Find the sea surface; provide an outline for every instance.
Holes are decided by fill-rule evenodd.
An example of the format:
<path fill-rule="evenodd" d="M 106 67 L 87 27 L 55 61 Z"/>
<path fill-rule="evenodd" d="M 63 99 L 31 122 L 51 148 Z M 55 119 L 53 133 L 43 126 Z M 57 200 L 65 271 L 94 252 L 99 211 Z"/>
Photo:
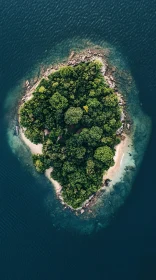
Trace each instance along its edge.
<path fill-rule="evenodd" d="M 120 279 L 147 280 L 156 279 L 156 178 L 155 174 L 156 158 L 156 46 L 156 0 L 104 0 L 90 1 L 62 0 L 58 1 L 50 0 L 29 0 L 25 1 L 15 0 L 0 0 L 0 280 L 47 280 L 52 279 L 56 280 L 99 279 L 109 280 Z M 111 50 L 111 58 L 118 66 L 120 70 L 126 69 L 132 79 L 132 85 L 130 99 L 133 114 L 139 121 L 135 143 L 137 148 L 138 160 L 143 159 L 138 164 L 137 174 L 133 179 L 130 189 L 125 193 L 127 182 L 131 181 L 129 177 L 122 185 L 122 191 L 118 187 L 117 206 L 117 211 L 114 211 L 114 206 L 108 208 L 108 213 L 112 209 L 111 220 L 104 208 L 105 204 L 101 204 L 100 212 L 92 221 L 75 218 L 67 211 L 62 211 L 51 185 L 43 176 L 37 175 L 30 161 L 30 154 L 14 134 L 14 124 L 18 101 L 22 93 L 22 87 L 25 80 L 37 76 L 45 65 L 65 59 L 73 48 L 79 50 L 90 44 L 99 45 Z M 123 89 L 128 87 L 123 78 Z"/>

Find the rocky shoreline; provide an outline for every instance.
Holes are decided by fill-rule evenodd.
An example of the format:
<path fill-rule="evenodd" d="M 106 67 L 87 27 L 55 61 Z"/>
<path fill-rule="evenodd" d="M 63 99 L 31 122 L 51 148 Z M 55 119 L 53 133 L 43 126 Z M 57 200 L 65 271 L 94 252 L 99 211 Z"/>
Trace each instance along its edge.
<path fill-rule="evenodd" d="M 105 81 L 109 84 L 110 88 L 114 89 L 114 90 L 118 97 L 119 103 L 121 110 L 121 118 L 122 126 L 118 129 L 116 133 L 121 138 L 121 142 L 125 140 L 125 135 L 129 135 L 131 130 L 131 126 L 132 124 L 130 118 L 127 114 L 126 109 L 126 102 L 121 94 L 118 90 L 115 80 L 114 75 L 116 70 L 115 67 L 112 67 L 109 65 L 105 56 L 105 50 L 100 48 L 95 49 L 86 49 L 78 53 L 72 51 L 69 57 L 65 62 L 54 65 L 46 69 L 47 70 L 42 69 L 41 72 L 40 77 L 36 77 L 36 78 L 30 81 L 26 80 L 24 87 L 25 93 L 20 102 L 18 107 L 21 107 L 25 102 L 29 100 L 33 97 L 33 93 L 38 85 L 43 78 L 47 79 L 49 75 L 56 71 L 61 67 L 66 66 L 75 66 L 81 62 L 87 62 L 91 61 L 98 60 L 103 64 L 101 71 L 104 77 Z M 103 182 L 102 186 L 96 194 L 94 194 L 87 199 L 80 208 L 74 209 L 71 206 L 64 203 L 61 193 L 61 191 L 56 193 L 61 201 L 65 208 L 70 208 L 71 210 L 75 210 L 77 214 L 81 213 L 82 214 L 91 206 L 96 203 L 97 198 L 104 192 L 108 189 L 110 180 L 107 177 Z M 19 132 L 23 128 L 18 128 Z M 21 116 L 18 116 L 18 120 L 19 118 Z"/>
<path fill-rule="evenodd" d="M 117 132 L 119 136 L 125 129 L 127 133 L 130 131 L 131 123 L 132 125 L 130 118 L 127 114 L 126 109 L 126 102 L 121 94 L 118 90 L 113 74 L 115 74 L 116 68 L 109 65 L 105 56 L 105 50 L 98 48 L 100 49 L 85 49 L 85 50 L 78 53 L 71 51 L 71 53 L 68 59 L 63 63 L 59 63 L 50 67 L 45 70 L 41 68 L 41 72 L 40 76 L 42 77 L 34 77 L 36 78 L 29 81 L 27 80 L 26 79 L 24 87 L 25 93 L 20 102 L 19 106 L 20 106 L 25 102 L 32 98 L 32 94 L 43 78 L 47 80 L 48 76 L 59 69 L 64 66 L 73 66 L 73 67 L 77 65 L 81 62 L 87 62 L 91 61 L 98 60 L 102 62 L 103 66 L 101 71 L 103 75 L 105 80 L 108 84 L 115 92 L 118 96 L 119 104 L 122 110 L 121 121 L 123 124 L 123 128 L 122 128 Z"/>

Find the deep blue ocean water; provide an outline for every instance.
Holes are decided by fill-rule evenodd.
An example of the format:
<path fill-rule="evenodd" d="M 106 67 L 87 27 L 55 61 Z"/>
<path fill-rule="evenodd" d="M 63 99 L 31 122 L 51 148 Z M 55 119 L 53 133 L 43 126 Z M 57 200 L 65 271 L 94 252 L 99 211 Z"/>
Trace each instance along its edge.
<path fill-rule="evenodd" d="M 22 1 L 18 0 L 0 0 L 0 7 L 0 154 L 0 279 L 5 280 L 57 279 L 61 280 L 72 279 L 102 279 L 109 280 L 120 279 L 147 280 L 156 279 L 156 207 L 155 148 L 156 134 L 155 130 L 156 120 L 156 37 L 156 2 L 152 0 L 118 0 L 79 1 L 71 0 L 67 1 L 33 0 Z M 8 142 L 8 110 L 7 103 L 12 104 L 22 79 L 29 76 L 40 65 L 50 57 L 63 57 L 74 42 L 82 39 L 89 40 L 95 43 L 106 42 L 118 49 L 128 65 L 137 86 L 142 110 L 151 117 L 153 125 L 150 140 L 142 163 L 134 183 L 130 194 L 125 203 L 116 214 L 109 227 L 85 235 L 75 230 L 69 230 L 70 226 L 62 228 L 56 224 L 55 213 L 51 213 L 50 208 L 45 206 L 45 198 L 51 196 L 50 189 L 42 177 L 39 181 L 18 158 L 13 152 Z"/>

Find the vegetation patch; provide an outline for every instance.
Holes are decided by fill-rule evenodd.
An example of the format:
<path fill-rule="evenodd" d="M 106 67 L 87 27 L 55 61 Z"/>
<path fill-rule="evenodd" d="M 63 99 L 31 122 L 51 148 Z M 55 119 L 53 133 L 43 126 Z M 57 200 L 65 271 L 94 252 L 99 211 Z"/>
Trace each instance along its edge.
<path fill-rule="evenodd" d="M 20 125 L 25 128 L 25 136 L 32 142 L 36 144 L 43 143 L 43 155 L 33 155 L 33 161 L 38 172 L 44 173 L 47 168 L 53 166 L 52 178 L 58 181 L 62 186 L 62 195 L 66 203 L 74 208 L 80 207 L 82 203 L 98 190 L 102 185 L 103 175 L 114 163 L 113 159 L 115 152 L 114 147 L 120 141 L 116 134 L 117 129 L 121 126 L 120 117 L 121 119 L 121 111 L 118 102 L 117 96 L 105 81 L 101 71 L 102 64 L 97 61 L 91 62 L 82 62 L 75 66 L 66 66 L 50 75 L 47 79 L 43 79 L 33 94 L 33 98 L 23 104 L 20 110 Z"/>

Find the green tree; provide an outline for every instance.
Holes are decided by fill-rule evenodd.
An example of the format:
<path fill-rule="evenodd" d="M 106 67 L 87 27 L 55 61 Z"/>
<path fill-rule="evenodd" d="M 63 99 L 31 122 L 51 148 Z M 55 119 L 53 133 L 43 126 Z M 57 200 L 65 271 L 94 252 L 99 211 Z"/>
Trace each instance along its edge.
<path fill-rule="evenodd" d="M 69 173 L 73 173 L 72 172 L 76 171 L 76 166 L 73 165 L 73 163 L 66 161 L 68 162 L 64 162 L 62 170 L 63 171 L 63 175 L 65 176 Z"/>
<path fill-rule="evenodd" d="M 87 161 L 86 172 L 88 175 L 95 173 L 94 166 L 95 168 L 95 164 L 93 160 L 91 159 L 90 159 Z"/>
<path fill-rule="evenodd" d="M 93 108 L 91 109 L 96 108 L 98 111 L 98 109 L 100 106 L 100 100 L 99 102 L 97 98 L 89 98 L 87 101 L 87 106 L 90 108 L 88 109 Z"/>
<path fill-rule="evenodd" d="M 36 128 L 34 129 L 29 128 L 31 129 L 27 129 L 25 132 L 25 135 L 28 139 L 35 144 L 41 143 L 43 142 L 43 138 L 44 134 L 43 131 L 42 131 Z"/>
<path fill-rule="evenodd" d="M 46 169 L 50 167 L 51 161 L 47 158 L 46 158 L 42 155 L 32 155 L 33 162 L 36 168 L 36 170 L 40 173 L 44 173 Z"/>
<path fill-rule="evenodd" d="M 98 141 L 96 142 L 100 141 L 101 137 L 102 137 L 103 131 L 100 127 L 96 126 L 94 126 L 90 129 L 89 133 L 90 137 L 90 141 Z"/>
<path fill-rule="evenodd" d="M 108 166 L 113 164 L 113 158 L 114 154 L 111 148 L 107 146 L 102 146 L 104 147 L 99 147 L 95 150 L 94 157 L 95 159 L 100 161 L 105 164 L 108 165 Z"/>
<path fill-rule="evenodd" d="M 86 148 L 82 146 L 80 147 L 74 148 L 70 150 L 70 155 L 75 158 L 78 159 L 83 159 L 86 152 Z"/>
<path fill-rule="evenodd" d="M 71 107 L 66 111 L 65 116 L 65 123 L 69 125 L 78 124 L 78 122 L 82 119 L 83 113 L 82 109 L 79 107 Z"/>
<path fill-rule="evenodd" d="M 60 73 L 61 77 L 65 78 L 72 77 L 75 75 L 75 71 L 74 71 L 73 67 L 69 66 L 65 66 L 60 69 Z"/>
<path fill-rule="evenodd" d="M 44 86 L 41 86 L 39 89 L 40 94 L 41 93 L 44 93 L 46 90 Z"/>
<path fill-rule="evenodd" d="M 65 97 L 60 94 L 60 93 L 57 92 L 53 94 L 53 95 L 50 99 L 50 103 L 52 107 L 53 108 L 57 110 L 62 110 L 67 108 L 68 106 L 68 101 Z"/>
<path fill-rule="evenodd" d="M 111 95 L 107 95 L 107 96 L 103 98 L 104 105 L 108 107 L 116 107 L 118 104 L 118 99 L 116 95 L 114 94 L 109 94 Z"/>

